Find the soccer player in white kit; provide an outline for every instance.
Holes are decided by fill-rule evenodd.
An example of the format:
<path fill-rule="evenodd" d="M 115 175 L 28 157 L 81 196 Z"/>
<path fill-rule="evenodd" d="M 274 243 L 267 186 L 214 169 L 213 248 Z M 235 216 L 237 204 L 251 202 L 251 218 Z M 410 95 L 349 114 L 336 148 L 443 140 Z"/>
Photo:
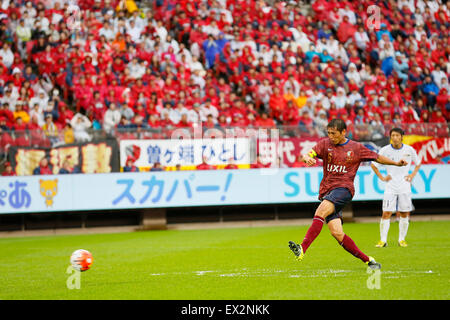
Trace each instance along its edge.
<path fill-rule="evenodd" d="M 405 239 L 408 229 L 410 212 L 414 210 L 411 197 L 411 184 L 413 179 L 419 170 L 421 165 L 418 160 L 417 154 L 414 148 L 408 145 L 402 143 L 404 131 L 399 128 L 394 128 L 390 130 L 391 144 L 383 147 L 378 153 L 395 161 L 402 159 L 409 163 L 405 166 L 400 167 L 394 166 L 386 166 L 387 175 L 383 176 L 378 169 L 383 166 L 376 162 L 372 162 L 371 166 L 375 173 L 381 180 L 386 182 L 383 200 L 382 212 L 382 218 L 380 222 L 380 240 L 375 247 L 387 247 L 387 237 L 390 225 L 390 218 L 393 212 L 400 212 L 399 227 L 399 234 L 398 243 L 402 248 L 407 246 Z M 416 165 L 413 172 L 409 174 L 412 161 Z"/>

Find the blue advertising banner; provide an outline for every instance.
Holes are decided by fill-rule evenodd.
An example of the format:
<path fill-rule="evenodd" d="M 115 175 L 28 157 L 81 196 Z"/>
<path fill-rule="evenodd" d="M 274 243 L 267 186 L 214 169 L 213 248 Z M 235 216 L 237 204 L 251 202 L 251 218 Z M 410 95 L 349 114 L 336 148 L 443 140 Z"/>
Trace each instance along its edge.
<path fill-rule="evenodd" d="M 303 168 L 275 169 L 252 169 L 201 171 L 179 171 L 128 173 L 55 175 L 42 176 L 0 177 L 0 213 L 48 212 L 144 208 L 254 204 L 297 203 L 317 201 L 319 187 L 322 176 L 322 168 Z M 412 183 L 412 194 L 414 199 L 449 198 L 450 165 L 423 165 Z M 385 182 L 380 181 L 369 166 L 361 166 L 355 179 L 355 201 L 368 200 L 382 200 Z"/>

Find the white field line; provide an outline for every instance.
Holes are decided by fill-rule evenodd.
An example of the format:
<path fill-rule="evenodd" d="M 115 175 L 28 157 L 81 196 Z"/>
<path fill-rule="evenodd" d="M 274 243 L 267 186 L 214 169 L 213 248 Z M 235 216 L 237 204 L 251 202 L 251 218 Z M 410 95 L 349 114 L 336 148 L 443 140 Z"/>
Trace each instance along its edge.
<path fill-rule="evenodd" d="M 272 270 L 248 271 L 244 269 L 237 271 L 211 270 L 204 270 L 185 272 L 176 272 L 156 273 L 148 274 L 151 276 L 161 276 L 188 275 L 222 277 L 277 277 L 300 278 L 323 277 L 339 277 L 346 276 L 350 274 L 363 274 L 363 271 L 347 270 L 320 269 L 318 270 L 305 272 L 304 270 Z M 408 277 L 408 275 L 413 275 L 428 274 L 439 275 L 441 274 L 428 270 L 413 271 L 409 270 L 399 270 L 395 271 L 391 270 L 382 271 L 383 278 L 391 278 Z"/>

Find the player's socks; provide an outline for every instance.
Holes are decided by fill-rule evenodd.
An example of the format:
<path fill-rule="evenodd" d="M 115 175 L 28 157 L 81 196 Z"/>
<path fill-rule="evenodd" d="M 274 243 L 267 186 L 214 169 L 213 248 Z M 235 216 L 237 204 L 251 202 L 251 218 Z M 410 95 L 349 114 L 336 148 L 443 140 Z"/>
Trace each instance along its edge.
<path fill-rule="evenodd" d="M 352 239 L 348 236 L 344 235 L 343 241 L 339 243 L 343 248 L 357 258 L 361 259 L 364 263 L 369 261 L 369 257 L 362 252 L 356 245 Z"/>
<path fill-rule="evenodd" d="M 315 239 L 320 233 L 322 229 L 324 221 L 322 217 L 315 215 L 313 219 L 313 221 L 307 232 L 301 245 L 304 253 Z"/>
<path fill-rule="evenodd" d="M 390 219 L 381 219 L 380 224 L 380 240 L 385 243 L 387 242 L 387 237 L 390 226 Z"/>
<path fill-rule="evenodd" d="M 408 230 L 409 223 L 409 219 L 407 216 L 406 218 L 400 217 L 399 220 L 399 242 L 402 241 L 404 241 Z"/>

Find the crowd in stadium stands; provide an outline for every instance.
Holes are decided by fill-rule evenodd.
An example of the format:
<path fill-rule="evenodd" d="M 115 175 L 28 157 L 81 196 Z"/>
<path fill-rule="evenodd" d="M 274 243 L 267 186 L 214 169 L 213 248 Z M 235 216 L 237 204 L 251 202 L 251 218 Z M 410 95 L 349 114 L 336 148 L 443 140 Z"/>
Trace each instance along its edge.
<path fill-rule="evenodd" d="M 131 0 L 74 0 L 81 10 L 63 0 L 31 1 L 2 1 L 0 9 L 0 148 L 3 152 L 10 145 L 54 146 L 63 143 L 90 141 L 92 130 L 102 129 L 109 133 L 131 128 L 185 128 L 201 123 L 205 127 L 272 127 L 280 125 L 294 126 L 311 135 L 324 137 L 327 121 L 338 116 L 346 121 L 351 139 L 376 139 L 384 136 L 386 125 L 408 126 L 410 133 L 421 133 L 423 123 L 434 125 L 434 136 L 448 136 L 447 122 L 450 118 L 449 80 L 450 68 L 450 2 L 442 3 L 438 0 L 344 1 L 194 0 L 158 0 L 136 3 Z M 370 133 L 365 124 L 371 124 Z"/>

